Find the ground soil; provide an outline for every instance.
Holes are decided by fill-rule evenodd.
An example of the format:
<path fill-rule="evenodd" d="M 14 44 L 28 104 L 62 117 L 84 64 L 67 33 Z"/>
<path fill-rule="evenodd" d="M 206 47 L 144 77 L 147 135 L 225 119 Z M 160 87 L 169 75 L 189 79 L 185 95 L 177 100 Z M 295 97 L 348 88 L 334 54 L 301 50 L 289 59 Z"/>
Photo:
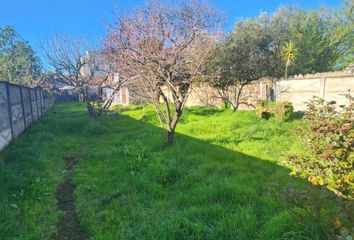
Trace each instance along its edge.
<path fill-rule="evenodd" d="M 57 223 L 57 232 L 52 235 L 50 239 L 53 240 L 84 240 L 89 239 L 89 234 L 80 228 L 80 221 L 78 216 L 75 210 L 75 202 L 73 194 L 75 189 L 75 186 L 71 178 L 71 172 L 73 168 L 78 161 L 78 158 L 72 157 L 65 157 L 65 166 L 66 170 L 63 183 L 59 186 L 55 194 L 58 203 L 57 204 L 59 210 L 64 212 Z"/>

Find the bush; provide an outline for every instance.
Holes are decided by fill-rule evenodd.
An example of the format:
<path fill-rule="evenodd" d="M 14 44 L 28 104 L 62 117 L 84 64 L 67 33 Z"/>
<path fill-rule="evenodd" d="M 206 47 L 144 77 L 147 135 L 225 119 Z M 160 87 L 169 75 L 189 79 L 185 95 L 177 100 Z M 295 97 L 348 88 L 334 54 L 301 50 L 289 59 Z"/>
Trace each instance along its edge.
<path fill-rule="evenodd" d="M 258 102 L 256 108 L 256 112 L 257 116 L 262 117 L 260 118 L 268 119 L 271 117 L 275 117 L 276 121 L 280 122 L 284 122 L 288 120 L 289 120 L 292 115 L 293 111 L 293 107 L 291 102 L 277 102 L 265 101 L 263 100 Z"/>
<path fill-rule="evenodd" d="M 315 98 L 308 103 L 308 107 L 305 116 L 309 127 L 309 131 L 300 130 L 300 134 L 307 143 L 308 153 L 306 156 L 291 156 L 287 161 L 289 165 L 293 169 L 293 173 L 308 178 L 313 185 L 326 185 L 328 189 L 342 197 L 353 200 L 354 198 L 354 186 L 353 182 L 354 178 L 353 164 L 354 160 L 354 126 L 353 97 L 349 96 L 349 106 L 343 107 L 341 111 L 337 111 L 338 107 L 335 102 L 325 102 L 323 99 Z"/>
<path fill-rule="evenodd" d="M 305 118 L 308 124 L 308 128 L 303 128 L 299 130 L 299 134 L 306 143 L 304 154 L 290 155 L 286 161 L 286 165 L 292 169 L 292 174 L 308 179 L 313 186 L 321 188 L 325 187 L 329 190 L 335 193 L 338 197 L 336 201 L 342 212 L 341 218 L 335 219 L 336 228 L 341 231 L 340 236 L 353 234 L 353 230 L 347 230 L 347 229 L 341 226 L 341 221 L 352 229 L 354 220 L 352 213 L 354 208 L 354 174 L 353 166 L 354 162 L 354 98 L 347 94 L 349 102 L 348 107 L 340 107 L 334 102 L 326 102 L 322 99 L 318 98 L 313 98 L 308 104 Z"/>

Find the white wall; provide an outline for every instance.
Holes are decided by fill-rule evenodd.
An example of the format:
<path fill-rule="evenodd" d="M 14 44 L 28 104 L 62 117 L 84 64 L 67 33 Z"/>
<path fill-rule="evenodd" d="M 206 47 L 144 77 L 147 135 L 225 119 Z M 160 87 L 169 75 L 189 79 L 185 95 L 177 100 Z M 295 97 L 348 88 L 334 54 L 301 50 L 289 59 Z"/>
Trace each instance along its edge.
<path fill-rule="evenodd" d="M 288 101 L 292 102 L 295 110 L 298 111 L 304 111 L 306 108 L 306 103 L 314 96 L 320 97 L 328 101 L 335 101 L 339 104 L 347 104 L 348 102 L 344 95 L 348 93 L 349 89 L 354 96 L 354 75 L 346 73 L 338 72 L 331 73 L 326 73 L 310 75 L 306 75 L 302 77 L 295 77 L 287 79 L 283 79 L 276 81 L 276 101 Z"/>

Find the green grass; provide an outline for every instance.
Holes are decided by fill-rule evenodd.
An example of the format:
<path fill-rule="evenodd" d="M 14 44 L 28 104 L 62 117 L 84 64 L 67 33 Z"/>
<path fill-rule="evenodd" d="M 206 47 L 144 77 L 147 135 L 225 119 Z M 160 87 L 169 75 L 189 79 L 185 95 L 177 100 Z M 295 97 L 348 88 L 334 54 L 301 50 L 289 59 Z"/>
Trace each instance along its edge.
<path fill-rule="evenodd" d="M 88 119 L 84 105 L 72 103 L 56 105 L 38 122 L 0 153 L 0 239 L 47 239 L 55 229 L 55 223 L 61 213 L 56 210 L 54 193 L 63 176 L 64 156 L 77 156 L 80 160 L 73 170 L 73 179 L 76 185 L 75 195 L 77 211 L 83 227 L 91 233 L 91 239 L 253 239 L 324 239 L 324 233 L 319 232 L 310 223 L 297 221 L 280 200 L 281 191 L 287 184 L 292 183 L 304 186 L 309 184 L 289 175 L 289 170 L 279 165 L 286 152 L 302 151 L 292 132 L 293 127 L 303 124 L 301 119 L 281 124 L 274 121 L 258 119 L 253 111 L 240 111 L 235 113 L 209 108 L 192 108 L 185 111 L 177 130 L 175 144 L 169 148 L 163 148 L 166 132 L 161 129 L 152 109 L 135 106 L 123 109 L 118 113 L 107 114 L 96 120 Z M 269 196 L 269 189 L 273 189 L 275 196 Z"/>

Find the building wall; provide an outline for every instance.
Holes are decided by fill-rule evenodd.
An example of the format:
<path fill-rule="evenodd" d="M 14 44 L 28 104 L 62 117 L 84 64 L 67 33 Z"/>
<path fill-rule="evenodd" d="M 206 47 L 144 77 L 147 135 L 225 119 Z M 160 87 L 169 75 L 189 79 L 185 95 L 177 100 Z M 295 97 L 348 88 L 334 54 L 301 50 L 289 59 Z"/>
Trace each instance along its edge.
<path fill-rule="evenodd" d="M 113 101 L 113 104 L 117 104 L 128 105 L 130 102 L 130 97 L 129 90 L 127 87 L 123 86 L 119 91 L 118 93 L 115 93 Z M 109 88 L 104 88 L 102 89 L 103 93 L 103 95 L 102 93 L 103 100 L 110 98 L 113 93 L 113 89 Z"/>
<path fill-rule="evenodd" d="M 0 82 L 0 150 L 6 146 L 11 140 L 17 137 L 46 111 L 50 107 L 54 104 L 54 94 L 40 90 L 2 82 Z"/>

